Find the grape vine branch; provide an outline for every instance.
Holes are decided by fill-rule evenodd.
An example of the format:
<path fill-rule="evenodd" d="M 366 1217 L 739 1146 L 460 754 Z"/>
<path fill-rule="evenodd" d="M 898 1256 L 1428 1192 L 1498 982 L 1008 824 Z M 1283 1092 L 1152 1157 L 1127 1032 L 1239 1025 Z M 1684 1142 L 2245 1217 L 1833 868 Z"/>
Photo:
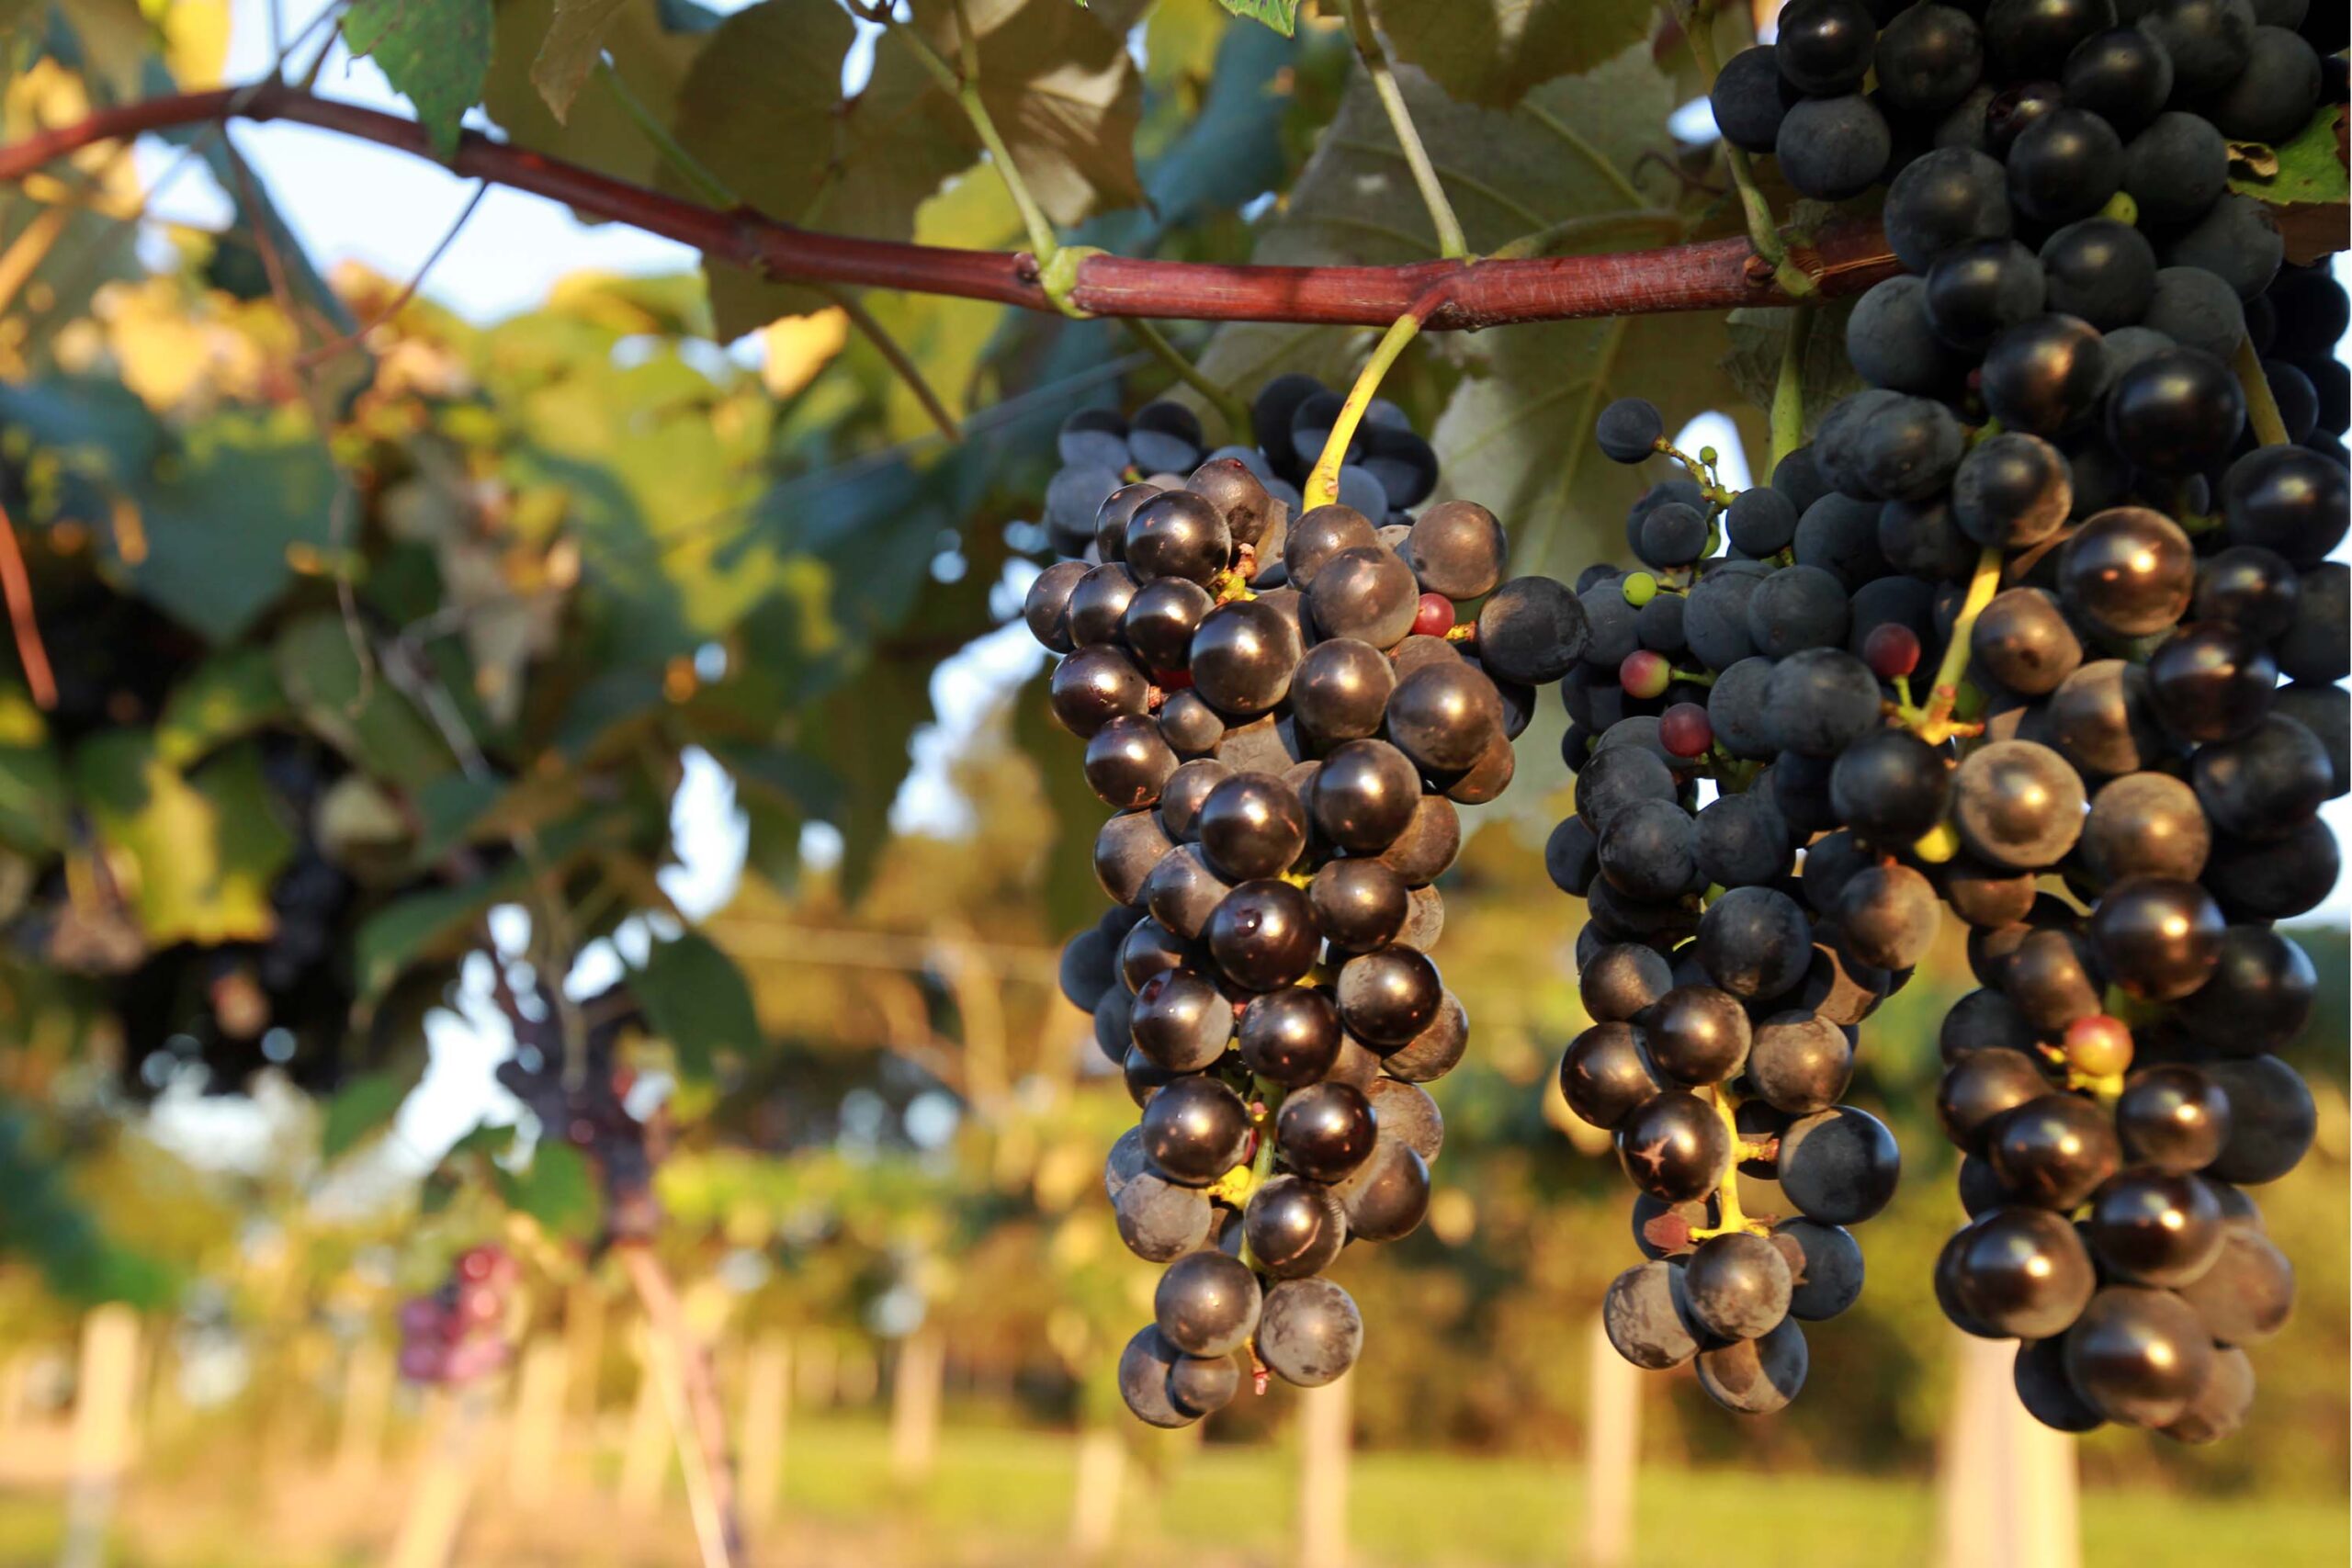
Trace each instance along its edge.
<path fill-rule="evenodd" d="M 1088 254 L 1076 263 L 1064 299 L 1083 315 L 1387 327 L 1435 292 L 1423 329 L 1446 332 L 1515 323 L 1791 303 L 1745 235 L 1634 252 L 1556 256 L 1445 259 L 1394 265 L 1218 265 Z M 1034 253 L 980 251 L 851 237 L 802 229 L 741 208 L 725 209 L 632 184 L 469 130 L 448 165 L 455 174 L 534 194 L 690 245 L 777 280 L 888 288 L 990 301 L 1046 313 L 1061 313 Z M 0 181 L 16 182 L 83 148 L 180 127 L 242 119 L 303 123 L 424 158 L 433 156 L 422 127 L 408 119 L 269 81 L 245 86 L 165 95 L 106 108 L 0 148 Z M 1789 255 L 1825 296 L 1855 295 L 1896 268 L 1876 223 L 1860 220 L 1826 227 L 1807 243 L 1790 243 Z"/>

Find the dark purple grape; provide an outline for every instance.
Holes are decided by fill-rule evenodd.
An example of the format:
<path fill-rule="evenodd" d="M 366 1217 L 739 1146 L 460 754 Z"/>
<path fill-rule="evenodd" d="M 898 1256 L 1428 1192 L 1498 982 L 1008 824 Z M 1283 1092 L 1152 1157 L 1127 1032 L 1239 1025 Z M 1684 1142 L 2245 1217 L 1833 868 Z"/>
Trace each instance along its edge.
<path fill-rule="evenodd" d="M 2004 1187 L 2021 1201 L 2065 1213 L 2082 1205 L 2120 1166 L 2120 1151 L 2114 1128 L 2103 1111 L 2092 1101 L 2067 1094 L 2051 1092 L 2002 1115 L 1992 1128 L 1988 1156 Z"/>
<path fill-rule="evenodd" d="M 1234 983 L 1250 991 L 1268 991 L 1293 984 L 1306 975 L 1317 960 L 1320 941 L 1306 894 L 1286 882 L 1265 879 L 1239 883 L 1218 905 L 1206 926 L 1207 942 L 1219 966 Z"/>
<path fill-rule="evenodd" d="M 1251 1195 L 1243 1214 L 1244 1238 L 1259 1268 L 1275 1279 L 1299 1278 L 1318 1273 L 1338 1257 L 1348 1236 L 1348 1225 L 1339 1199 L 1322 1184 L 1295 1176 L 1276 1175 Z"/>
<path fill-rule="evenodd" d="M 1249 1114 L 1237 1093 L 1214 1078 L 1188 1076 L 1175 1077 L 1153 1093 L 1145 1108 L 1141 1124 L 1143 1146 L 1154 1168 L 1171 1181 L 1203 1188 L 1216 1180 L 1244 1157 L 1250 1132 Z"/>
<path fill-rule="evenodd" d="M 1656 1094 L 1623 1116 L 1615 1133 L 1619 1157 L 1630 1179 L 1646 1193 L 1670 1203 L 1702 1198 L 1714 1191 L 1728 1174 L 1734 1152 L 1732 1137 L 1714 1108 L 1684 1089 L 1668 1089 Z"/>
<path fill-rule="evenodd" d="M 2213 1354 L 2211 1340 L 2195 1310 L 2168 1292 L 2128 1285 L 2110 1285 L 2099 1291 L 2064 1337 L 2064 1359 L 2068 1379 L 2086 1402 L 2106 1418 L 2126 1425 L 2157 1427 L 2179 1416 L 2211 1374 Z"/>

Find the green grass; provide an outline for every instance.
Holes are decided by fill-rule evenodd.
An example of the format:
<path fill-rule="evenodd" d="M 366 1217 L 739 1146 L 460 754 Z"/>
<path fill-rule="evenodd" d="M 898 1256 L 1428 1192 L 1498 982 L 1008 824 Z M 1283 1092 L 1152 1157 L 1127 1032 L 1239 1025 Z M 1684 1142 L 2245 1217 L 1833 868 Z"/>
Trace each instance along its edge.
<path fill-rule="evenodd" d="M 903 1493 L 888 1480 L 887 1431 L 879 1421 L 799 1416 L 791 1429 L 781 1546 L 787 1560 L 995 1568 L 1065 1562 L 1076 1445 L 1063 1434 L 961 1426 L 944 1432 L 937 1472 L 924 1487 Z M 1936 1498 L 1932 1482 L 1652 1467 L 1639 1476 L 1634 1562 L 1640 1568 L 1682 1568 L 1696 1553 L 1729 1551 L 1744 1568 L 1883 1568 L 1935 1562 Z M 1356 1456 L 1348 1513 L 1355 1562 L 1363 1568 L 1483 1568 L 1577 1564 L 1582 1514 L 1579 1472 L 1532 1458 L 1375 1452 Z M 1201 1447 L 1181 1437 L 1147 1436 L 1129 1468 L 1117 1559 L 1123 1567 L 1235 1568 L 1290 1562 L 1297 1463 L 1288 1448 Z M 2316 1500 L 2189 1497 L 2145 1491 L 2089 1491 L 2081 1499 L 2085 1568 L 2211 1568 L 2214 1563 L 2258 1563 L 2263 1568 L 2339 1568 L 2352 1553 L 2346 1506 Z M 334 1568 L 371 1559 L 348 1533 L 337 1547 L 267 1540 L 268 1525 L 198 1475 L 143 1477 L 113 1559 L 116 1568 Z M 567 1500 L 554 1520 L 480 1519 L 464 1568 L 647 1568 L 693 1562 L 691 1534 L 673 1481 L 666 1519 L 621 1529 L 602 1499 Z M 62 1511 L 56 1496 L 0 1494 L 0 1564 L 52 1561 Z M 401 1488 L 390 1484 L 370 1515 L 397 1506 Z M 380 1540 L 392 1523 L 384 1511 L 363 1532 Z M 480 1502 L 495 1508 L 496 1483 Z"/>
<path fill-rule="evenodd" d="M 1737 1540 L 1741 1568 L 1874 1568 L 1934 1561 L 1937 1503 L 1932 1482 L 1646 1468 L 1636 1496 L 1635 1564 L 1681 1568 L 1702 1540 Z M 879 1424 L 803 1422 L 796 1428 L 786 1492 L 790 1510 L 846 1524 L 904 1506 L 944 1540 L 969 1540 L 978 1532 L 1050 1549 L 1064 1538 L 1073 1476 L 1073 1445 L 1065 1437 L 1027 1431 L 951 1430 L 944 1438 L 937 1478 L 919 1497 L 898 1498 L 887 1478 L 885 1433 Z M 1443 1568 L 1576 1562 L 1581 1517 L 1581 1474 L 1525 1458 L 1373 1452 L 1354 1460 L 1349 1520 L 1357 1561 Z M 2352 1548 L 2346 1507 L 2318 1502 L 2195 1498 L 2141 1492 L 2087 1492 L 2081 1500 L 2085 1568 L 2209 1568 L 2216 1562 L 2260 1562 L 2264 1568 L 2341 1568 Z M 1156 1481 L 1131 1465 L 1128 1503 L 1138 1557 L 1178 1557 L 1182 1546 L 1225 1547 L 1270 1562 L 1287 1557 L 1297 1480 L 1295 1454 L 1284 1449 L 1199 1448 L 1149 1438 L 1168 1464 Z"/>

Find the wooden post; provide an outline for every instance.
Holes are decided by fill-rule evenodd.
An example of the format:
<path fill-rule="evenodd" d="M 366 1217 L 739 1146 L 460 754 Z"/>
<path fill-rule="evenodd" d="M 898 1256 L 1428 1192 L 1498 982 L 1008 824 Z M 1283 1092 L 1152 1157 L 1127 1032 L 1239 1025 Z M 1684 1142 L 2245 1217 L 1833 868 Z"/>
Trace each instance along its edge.
<path fill-rule="evenodd" d="M 568 1343 L 562 1338 L 543 1336 L 529 1342 L 524 1353 L 515 1398 L 513 1436 L 508 1453 L 508 1493 L 516 1504 L 526 1506 L 543 1504 L 557 1491 L 561 1465 L 568 1376 Z"/>
<path fill-rule="evenodd" d="M 476 1461 L 485 1395 L 477 1390 L 458 1394 L 438 1386 L 428 1393 L 425 1409 L 425 1440 L 409 1505 L 386 1562 L 386 1568 L 447 1568 L 452 1560 L 476 1480 Z"/>
<path fill-rule="evenodd" d="M 1615 1351 L 1598 1316 L 1589 1329 L 1588 1409 L 1585 1433 L 1582 1562 L 1586 1568 L 1620 1568 L 1630 1560 L 1640 1438 L 1641 1372 Z"/>
<path fill-rule="evenodd" d="M 333 1474 L 338 1490 L 363 1488 L 377 1481 L 382 1460 L 384 1435 L 395 1383 L 395 1358 L 388 1346 L 374 1340 L 364 1340 L 353 1346 L 345 1365 L 344 1392 Z"/>
<path fill-rule="evenodd" d="M 739 1421 L 742 1505 L 748 1525 L 757 1530 L 773 1523 L 782 1494 L 792 1388 L 792 1345 L 782 1330 L 763 1331 L 749 1348 L 742 1382 L 743 1393 Z"/>
<path fill-rule="evenodd" d="M 1345 1375 L 1332 1383 L 1300 1391 L 1301 1455 L 1298 1518 L 1300 1568 L 1346 1568 L 1349 1552 L 1347 1520 L 1351 1439 L 1351 1384 Z"/>
<path fill-rule="evenodd" d="M 29 1413 L 31 1379 L 36 1355 L 30 1347 L 15 1349 L 0 1366 L 0 1431 L 10 1431 L 26 1423 Z"/>
<path fill-rule="evenodd" d="M 658 1378 L 649 1354 L 639 1354 L 639 1376 L 628 1425 L 616 1494 L 619 1506 L 626 1514 L 649 1515 L 658 1506 L 671 1456 L 670 1432 Z"/>
<path fill-rule="evenodd" d="M 562 1334 L 565 1347 L 566 1389 L 566 1415 L 576 1416 L 589 1433 L 600 1432 L 602 1382 L 605 1339 L 605 1314 L 603 1298 L 592 1282 L 584 1280 L 571 1285 L 566 1292 Z M 594 1486 L 601 1443 L 593 1439 L 560 1456 L 571 1463 L 566 1481 L 584 1490 Z"/>
<path fill-rule="evenodd" d="M 1993 1562 L 2006 1568 L 2080 1568 L 2075 1438 L 2044 1427 L 2025 1412 L 2015 1396 L 2013 1376 L 2016 1344 L 1952 1333 L 1959 1367 L 1952 1410 L 1941 1444 L 1939 1471 L 1940 1552 L 1946 1568 L 1973 1568 Z"/>
<path fill-rule="evenodd" d="M 873 1402 L 880 1386 L 876 1357 L 869 1345 L 860 1342 L 842 1348 L 836 1362 L 834 1371 L 835 1402 L 841 1408 L 862 1409 Z"/>
<path fill-rule="evenodd" d="M 1090 1424 L 1082 1430 L 1078 1447 L 1070 1540 L 1073 1554 L 1084 1562 L 1104 1557 L 1114 1543 L 1127 1460 L 1126 1445 L 1117 1429 L 1100 1424 Z"/>
<path fill-rule="evenodd" d="M 798 1372 L 800 1402 L 805 1408 L 820 1411 L 831 1409 L 839 1400 L 840 1348 L 832 1337 L 821 1336 L 803 1342 L 800 1348 Z"/>
<path fill-rule="evenodd" d="M 105 1560 L 107 1537 L 120 1482 L 129 1466 L 135 1438 L 132 1418 L 137 1389 L 140 1324 L 131 1307 L 113 1302 L 93 1309 L 84 1319 L 70 1444 L 71 1464 L 65 1537 L 59 1556 L 60 1568 L 96 1568 Z"/>
<path fill-rule="evenodd" d="M 945 1365 L 944 1336 L 934 1325 L 927 1323 L 901 1341 L 893 1374 L 889 1451 L 890 1474 L 900 1484 L 916 1484 L 927 1479 L 935 1461 Z"/>

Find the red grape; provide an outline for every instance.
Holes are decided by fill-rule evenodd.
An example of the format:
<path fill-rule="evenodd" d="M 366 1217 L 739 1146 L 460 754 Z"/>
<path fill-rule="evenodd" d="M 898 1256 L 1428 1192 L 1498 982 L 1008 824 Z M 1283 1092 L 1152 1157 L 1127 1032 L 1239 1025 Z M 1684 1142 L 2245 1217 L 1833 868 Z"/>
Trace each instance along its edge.
<path fill-rule="evenodd" d="M 1918 636 L 1909 626 L 1891 622 L 1875 627 L 1866 638 L 1863 650 L 1865 661 L 1880 679 L 1890 681 L 1911 674 L 1917 669 L 1922 655 Z"/>
<path fill-rule="evenodd" d="M 1671 666 L 1667 658 L 1658 652 L 1647 649 L 1637 649 L 1624 657 L 1618 671 L 1620 682 L 1627 696 L 1646 699 L 1661 695 L 1671 682 Z"/>
<path fill-rule="evenodd" d="M 1695 758 L 1706 752 L 1714 738 L 1706 708 L 1695 703 L 1684 702 L 1672 705 L 1660 717 L 1658 723 L 1658 742 L 1669 752 L 1679 757 Z"/>
<path fill-rule="evenodd" d="M 1412 634 L 1441 637 L 1451 630 L 1454 623 L 1454 607 L 1450 600 L 1438 592 L 1424 592 L 1420 596 L 1412 628 Z"/>

